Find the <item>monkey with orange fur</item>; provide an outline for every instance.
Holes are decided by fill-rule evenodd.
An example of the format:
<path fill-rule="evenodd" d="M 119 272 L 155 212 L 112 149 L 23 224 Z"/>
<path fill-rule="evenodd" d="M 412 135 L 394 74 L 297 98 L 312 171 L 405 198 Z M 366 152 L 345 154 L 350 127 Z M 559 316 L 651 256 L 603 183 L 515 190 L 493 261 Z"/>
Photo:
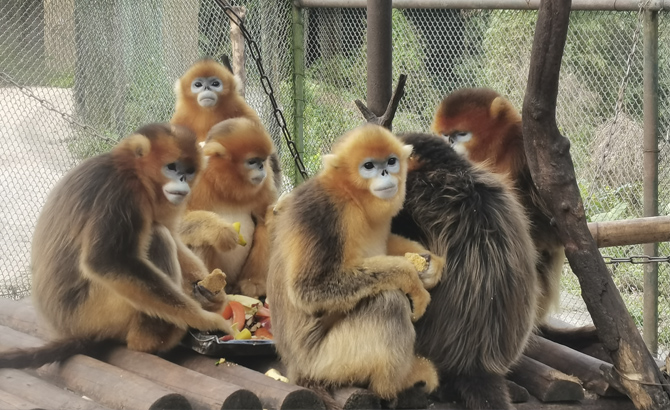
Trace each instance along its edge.
<path fill-rule="evenodd" d="M 40 348 L 0 353 L 0 367 L 36 367 L 55 361 L 62 361 L 74 354 L 97 351 L 110 341 L 126 343 L 129 349 L 148 352 L 165 351 L 177 345 L 190 327 L 206 330 L 221 330 L 231 334 L 231 325 L 218 313 L 207 311 L 193 299 L 203 299 L 211 310 L 220 310 L 225 300 L 225 293 L 212 294 L 200 289 L 197 282 L 207 274 L 206 266 L 177 238 L 176 229 L 192 185 L 201 169 L 201 155 L 190 130 L 166 124 L 150 124 L 123 140 L 110 152 L 88 159 L 69 172 L 51 192 L 38 219 L 33 239 L 31 261 L 33 284 L 32 294 L 37 311 L 55 331 L 57 339 Z"/>
<path fill-rule="evenodd" d="M 188 204 L 188 211 L 182 222 L 181 231 L 182 240 L 204 261 L 208 269 L 221 269 L 226 273 L 228 282 L 228 293 L 241 293 L 248 296 L 256 297 L 265 295 L 269 256 L 269 241 L 265 224 L 265 217 L 268 207 L 277 200 L 277 191 L 274 182 L 274 171 L 270 165 L 271 157 L 275 152 L 273 142 L 260 123 L 241 117 L 225 120 L 215 125 L 210 131 L 203 148 L 204 155 L 209 159 L 199 181 L 194 188 Z M 244 246 L 238 246 L 238 234 L 230 224 L 234 222 L 240 222 L 241 234 L 248 243 Z"/>
<path fill-rule="evenodd" d="M 558 304 L 560 291 L 560 278 L 565 258 L 564 249 L 549 211 L 532 179 L 525 152 L 521 117 L 510 101 L 493 90 L 485 88 L 464 88 L 455 91 L 443 99 L 436 111 L 432 127 L 432 131 L 449 139 L 454 150 L 476 163 L 483 163 L 494 172 L 507 176 L 513 184 L 531 222 L 531 236 L 539 255 L 536 267 L 541 290 L 538 301 L 537 323 L 545 334 L 556 341 L 561 341 L 582 338 L 585 343 L 596 339 L 595 329 L 589 326 L 570 332 L 563 332 L 546 325 L 546 319 Z"/>
<path fill-rule="evenodd" d="M 243 97 L 239 94 L 237 81 L 226 57 L 223 65 L 212 59 L 207 58 L 198 61 L 189 68 L 176 82 L 174 87 L 176 98 L 175 111 L 170 122 L 188 127 L 196 133 L 198 142 L 201 143 L 205 141 L 210 130 L 214 125 L 226 119 L 243 117 L 261 123 L 257 114 L 245 101 Z M 271 164 L 274 174 L 275 187 L 279 190 L 281 186 L 280 164 L 277 155 L 273 154 L 271 158 Z"/>
<path fill-rule="evenodd" d="M 271 217 L 272 254 L 268 279 L 268 297 L 273 314 L 273 332 L 277 350 L 285 364 L 291 382 L 314 389 L 332 406 L 331 390 L 340 386 L 357 385 L 367 386 L 382 398 L 393 402 L 401 391 L 421 385 L 426 392 L 437 388 L 437 373 L 431 362 L 416 355 L 414 350 L 415 332 L 412 322 L 422 315 L 430 299 L 426 289 L 436 285 L 441 277 L 444 259 L 430 253 L 419 244 L 390 233 L 391 219 L 401 209 L 405 195 L 406 163 L 413 147 L 403 144 L 390 132 L 376 125 L 365 125 L 349 132 L 336 141 L 330 154 L 325 156 L 322 171 L 296 188 L 281 200 Z M 419 273 L 404 253 L 430 254 L 426 268 Z"/>

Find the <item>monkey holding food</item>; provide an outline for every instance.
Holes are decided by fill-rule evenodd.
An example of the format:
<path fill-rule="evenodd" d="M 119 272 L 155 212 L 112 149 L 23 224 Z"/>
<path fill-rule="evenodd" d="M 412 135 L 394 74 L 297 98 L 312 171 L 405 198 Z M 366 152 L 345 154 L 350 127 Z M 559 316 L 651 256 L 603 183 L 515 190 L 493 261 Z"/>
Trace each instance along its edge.
<path fill-rule="evenodd" d="M 274 171 L 270 163 L 275 150 L 272 140 L 260 123 L 242 117 L 225 120 L 215 125 L 209 132 L 203 148 L 204 154 L 207 158 L 207 164 L 193 190 L 180 230 L 181 238 L 205 263 L 209 270 L 219 268 L 226 273 L 228 284 L 228 293 L 239 293 L 253 297 L 265 296 L 269 256 L 269 240 L 265 223 L 265 217 L 268 207 L 276 201 L 278 195 L 274 181 Z M 239 222 L 242 236 L 247 241 L 246 246 L 239 246 L 239 234 L 232 226 L 233 222 Z"/>
<path fill-rule="evenodd" d="M 444 138 L 430 134 L 407 134 L 400 136 L 401 141 L 414 147 L 408 166 L 406 198 L 402 210 L 393 220 L 392 232 L 417 241 L 434 254 L 447 257 L 441 282 L 431 290 L 431 301 L 423 317 L 415 324 L 417 353 L 431 360 L 436 366 L 440 380 L 439 396 L 444 401 L 460 397 L 469 409 L 512 409 L 505 375 L 522 353 L 534 328 L 538 290 L 535 269 L 536 252 L 531 240 L 528 221 L 521 206 L 503 178 L 469 162 L 454 151 Z"/>
<path fill-rule="evenodd" d="M 273 331 L 277 350 L 285 364 L 291 382 L 314 389 L 332 406 L 331 390 L 339 386 L 358 385 L 367 387 L 382 398 L 392 402 L 402 390 L 422 386 L 426 392 L 437 387 L 437 376 L 433 364 L 414 353 L 415 332 L 412 322 L 421 317 L 430 299 L 426 287 L 434 286 L 440 280 L 444 259 L 431 253 L 426 271 L 419 272 L 410 260 L 404 257 L 405 253 L 430 254 L 421 245 L 390 233 L 391 218 L 402 208 L 405 190 L 406 166 L 412 147 L 403 144 L 387 130 L 375 125 L 366 125 L 348 132 L 334 143 L 331 154 L 323 156 L 324 166 L 320 173 L 303 183 L 282 199 L 271 219 L 272 254 L 268 279 L 268 297 L 273 316 Z"/>
<path fill-rule="evenodd" d="M 205 266 L 180 240 L 176 230 L 188 196 L 202 166 L 202 157 L 194 134 L 188 129 L 167 124 L 149 124 L 124 139 L 109 152 L 86 160 L 65 175 L 51 192 L 38 219 L 33 239 L 31 259 L 34 303 L 39 313 L 56 332 L 57 339 L 40 348 L 0 352 L 0 367 L 36 367 L 55 361 L 61 361 L 75 354 L 94 352 L 109 341 L 124 343 L 132 350 L 154 352 L 169 350 L 180 342 L 188 327 L 232 333 L 231 325 L 216 311 L 222 309 L 226 294 L 205 290 L 199 283 L 207 273 Z M 202 300 L 212 311 L 205 310 L 195 299 Z"/>

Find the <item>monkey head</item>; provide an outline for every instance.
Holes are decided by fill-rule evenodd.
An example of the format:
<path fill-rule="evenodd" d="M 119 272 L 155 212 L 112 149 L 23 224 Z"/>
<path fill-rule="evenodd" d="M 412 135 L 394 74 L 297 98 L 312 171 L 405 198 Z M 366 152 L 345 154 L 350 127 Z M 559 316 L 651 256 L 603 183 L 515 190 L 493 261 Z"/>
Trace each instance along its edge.
<path fill-rule="evenodd" d="M 177 96 L 177 101 L 193 106 L 197 105 L 204 108 L 213 109 L 224 101 L 229 94 L 237 92 L 237 84 L 232 72 L 223 65 L 211 59 L 204 59 L 197 62 L 179 78 L 175 84 L 175 92 Z"/>
<path fill-rule="evenodd" d="M 389 131 L 377 125 L 368 124 L 357 128 L 340 137 L 333 145 L 331 153 L 323 157 L 324 166 L 319 177 L 336 192 L 350 200 L 356 201 L 373 212 L 383 214 L 385 209 L 392 215 L 398 212 L 402 206 L 405 194 L 405 183 L 407 171 L 407 162 L 412 150 L 411 145 L 403 145 L 398 138 Z"/>
<path fill-rule="evenodd" d="M 261 124 L 257 122 L 244 117 L 237 117 L 218 122 L 209 132 L 203 147 L 203 153 L 208 158 L 207 163 L 203 176 L 203 183 L 209 185 L 211 193 L 227 200 L 240 203 L 254 200 L 260 191 L 271 188 L 267 184 L 271 185 L 274 192 L 273 178 L 267 178 L 272 171 L 269 161 L 271 155 L 274 151 L 274 145 L 271 138 Z"/>
<path fill-rule="evenodd" d="M 511 165 L 504 159 L 510 155 L 523 155 L 523 144 L 521 126 L 521 117 L 509 100 L 501 96 L 493 90 L 485 88 L 464 88 L 455 91 L 447 96 L 437 108 L 431 128 L 433 132 L 443 136 L 450 141 L 455 151 L 476 162 L 490 161 L 495 168 Z M 509 169 L 498 169 L 498 171 L 509 171 Z"/>
<path fill-rule="evenodd" d="M 168 124 L 149 124 L 139 129 L 133 134 L 125 138 L 113 149 L 112 154 L 117 165 L 121 168 L 134 173 L 144 188 L 152 192 L 157 206 L 162 207 L 165 203 L 177 206 L 181 206 L 188 195 L 202 165 L 202 156 L 198 147 L 195 134 L 187 128 Z"/>

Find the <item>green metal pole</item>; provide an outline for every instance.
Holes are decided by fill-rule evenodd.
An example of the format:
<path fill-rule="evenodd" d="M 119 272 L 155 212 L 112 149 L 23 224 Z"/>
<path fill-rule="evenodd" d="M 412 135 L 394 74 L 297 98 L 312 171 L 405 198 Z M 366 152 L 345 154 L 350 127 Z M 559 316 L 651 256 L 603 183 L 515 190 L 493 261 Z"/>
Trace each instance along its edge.
<path fill-rule="evenodd" d="M 294 120 L 293 135 L 298 153 L 301 157 L 304 157 L 304 145 L 303 126 L 304 122 L 303 118 L 305 102 L 304 101 L 304 69 L 305 65 L 304 46 L 304 25 L 302 13 L 302 9 L 293 4 L 292 9 L 293 28 L 292 32 L 293 42 L 292 48 L 293 52 L 293 87 L 294 97 L 293 112 Z M 298 169 L 294 163 L 294 182 L 296 186 L 303 181 L 302 177 Z"/>

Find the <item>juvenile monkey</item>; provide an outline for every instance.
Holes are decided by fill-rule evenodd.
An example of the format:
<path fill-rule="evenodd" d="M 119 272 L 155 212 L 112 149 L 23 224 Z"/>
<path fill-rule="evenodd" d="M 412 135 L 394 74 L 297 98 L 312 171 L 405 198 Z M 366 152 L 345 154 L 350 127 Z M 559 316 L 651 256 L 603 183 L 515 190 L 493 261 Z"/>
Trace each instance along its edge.
<path fill-rule="evenodd" d="M 403 144 L 390 132 L 376 125 L 365 125 L 342 136 L 333 146 L 331 154 L 323 156 L 324 166 L 320 173 L 296 188 L 281 200 L 272 216 L 272 255 L 268 280 L 268 297 L 273 316 L 273 331 L 277 349 L 286 366 L 289 378 L 293 383 L 313 388 L 332 406 L 328 392 L 337 386 L 356 385 L 368 387 L 382 398 L 392 402 L 401 391 L 418 385 L 430 392 L 437 386 L 437 375 L 431 362 L 414 354 L 415 333 L 412 322 L 422 316 L 430 299 L 425 287 L 433 286 L 439 281 L 445 259 L 431 254 L 427 269 L 421 272 L 404 256 L 406 252 L 429 254 L 419 244 L 390 233 L 391 218 L 402 208 L 405 189 L 406 164 L 412 148 Z"/>
<path fill-rule="evenodd" d="M 469 409 L 512 409 L 504 375 L 521 354 L 534 327 L 537 290 L 535 267 L 536 253 L 531 241 L 528 222 L 520 205 L 503 179 L 479 166 L 475 166 L 455 152 L 442 137 L 429 134 L 409 134 L 400 136 L 403 143 L 412 145 L 415 149 L 409 160 L 405 203 L 399 214 L 393 219 L 392 232 L 418 241 L 432 253 L 447 257 L 440 283 L 430 291 L 431 301 L 423 317 L 415 324 L 417 353 L 431 360 L 437 368 L 440 379 L 439 395 L 443 401 L 453 399 L 454 393 L 461 398 Z"/>
<path fill-rule="evenodd" d="M 177 80 L 174 87 L 176 98 L 175 111 L 170 121 L 171 123 L 186 126 L 195 132 L 199 143 L 205 141 L 210 130 L 214 125 L 226 119 L 242 117 L 261 123 L 257 114 L 245 101 L 238 91 L 237 80 L 234 76 L 230 67 L 219 63 L 212 59 L 206 58 L 196 62 Z M 271 156 L 271 165 L 274 171 L 274 183 L 278 190 L 281 186 L 280 163 L 276 153 Z"/>
<path fill-rule="evenodd" d="M 555 309 L 559 301 L 560 291 L 560 278 L 565 258 L 564 249 L 556 228 L 551 222 L 552 216 L 541 197 L 532 179 L 525 153 L 521 117 L 510 101 L 491 89 L 483 88 L 464 88 L 455 91 L 446 97 L 437 108 L 432 126 L 432 131 L 449 139 L 454 149 L 475 163 L 485 163 L 492 171 L 508 177 L 514 185 L 519 199 L 531 222 L 531 236 L 539 255 L 536 267 L 541 290 L 538 302 L 538 325 L 543 324 L 551 311 Z"/>
<path fill-rule="evenodd" d="M 94 351 L 110 340 L 127 344 L 130 349 L 148 352 L 166 351 L 175 346 L 185 334 L 188 327 L 232 333 L 231 325 L 217 313 L 204 310 L 190 295 L 194 291 L 209 300 L 212 309 L 220 309 L 225 297 L 222 292 L 213 299 L 195 284 L 207 273 L 204 264 L 177 238 L 176 229 L 192 185 L 201 168 L 201 156 L 193 133 L 187 129 L 166 124 L 152 124 L 143 127 L 122 141 L 108 153 L 88 159 L 69 172 L 51 192 L 38 219 L 33 239 L 31 259 L 34 303 L 39 313 L 56 333 L 57 339 L 41 348 L 0 353 L 0 367 L 38 367 L 46 363 L 64 360 L 74 354 Z"/>
<path fill-rule="evenodd" d="M 199 181 L 195 186 L 188 204 L 188 211 L 183 220 L 180 231 L 182 240 L 202 259 L 210 270 L 218 268 L 226 273 L 230 293 L 240 293 L 254 297 L 265 295 L 269 255 L 269 240 L 265 223 L 267 208 L 277 200 L 277 190 L 274 184 L 274 171 L 270 165 L 271 157 L 275 151 L 272 140 L 260 124 L 245 117 L 227 119 L 215 125 L 210 131 L 203 147 L 203 153 L 209 159 Z M 238 234 L 230 224 L 234 222 L 240 222 L 241 234 L 247 242 L 246 246 L 238 246 Z"/>

